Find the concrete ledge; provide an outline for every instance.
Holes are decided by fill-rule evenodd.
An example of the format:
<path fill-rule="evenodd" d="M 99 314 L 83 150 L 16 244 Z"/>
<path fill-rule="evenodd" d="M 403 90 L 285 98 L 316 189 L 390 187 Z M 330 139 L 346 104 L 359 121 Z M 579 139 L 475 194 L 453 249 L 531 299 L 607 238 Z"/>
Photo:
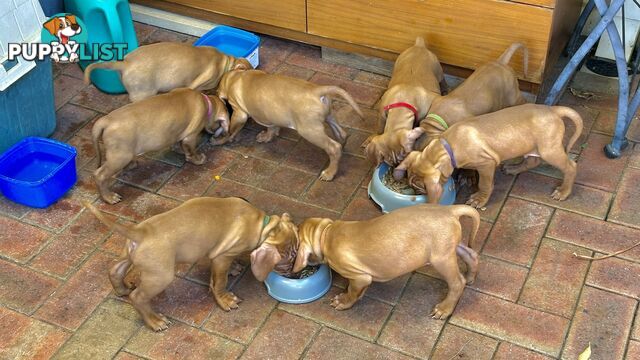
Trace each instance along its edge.
<path fill-rule="evenodd" d="M 186 34 L 199 37 L 220 24 L 214 23 L 160 10 L 135 4 L 130 4 L 133 20 L 146 24 Z"/>

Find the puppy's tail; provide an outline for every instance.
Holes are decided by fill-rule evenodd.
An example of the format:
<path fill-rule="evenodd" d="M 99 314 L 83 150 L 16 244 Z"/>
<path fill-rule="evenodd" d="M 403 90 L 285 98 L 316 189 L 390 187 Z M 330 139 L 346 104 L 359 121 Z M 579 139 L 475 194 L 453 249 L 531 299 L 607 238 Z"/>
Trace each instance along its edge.
<path fill-rule="evenodd" d="M 356 112 L 361 118 L 365 118 L 359 107 L 348 92 L 341 88 L 337 86 L 322 86 L 316 89 L 316 96 L 321 97 L 327 95 L 337 95 L 341 97 L 349 103 L 349 104 Z"/>
<path fill-rule="evenodd" d="M 580 115 L 574 110 L 568 107 L 559 106 L 555 106 L 551 108 L 554 113 L 558 116 L 562 118 L 569 118 L 574 124 L 576 129 L 573 135 L 570 139 L 567 144 L 566 151 L 568 153 L 575 143 L 581 134 L 583 129 L 583 121 Z"/>
<path fill-rule="evenodd" d="M 522 43 L 517 42 L 512 44 L 509 48 L 506 49 L 502 55 L 498 58 L 498 62 L 504 65 L 508 65 L 513 55 L 520 47 L 523 51 L 523 68 L 525 79 L 528 72 L 528 48 Z"/>
<path fill-rule="evenodd" d="M 470 206 L 464 205 L 455 205 L 451 207 L 454 215 L 458 217 L 459 220 L 461 216 L 466 216 L 472 219 L 473 223 L 473 227 L 471 232 L 469 238 L 467 246 L 472 249 L 474 248 L 476 235 L 477 235 L 480 224 L 480 216 L 477 210 Z"/>
<path fill-rule="evenodd" d="M 104 122 L 99 119 L 92 128 L 92 139 L 97 158 L 97 168 L 100 168 L 102 164 L 102 153 L 99 142 L 101 140 L 105 125 Z"/>
<path fill-rule="evenodd" d="M 91 82 L 90 77 L 91 72 L 96 69 L 109 69 L 118 71 L 122 71 L 123 65 L 122 61 L 112 61 L 110 62 L 95 62 L 86 67 L 84 73 L 84 83 L 88 85 Z"/>
<path fill-rule="evenodd" d="M 140 241 L 142 237 L 140 231 L 132 227 L 121 224 L 111 220 L 104 216 L 100 211 L 87 201 L 82 201 L 83 205 L 101 222 L 110 228 L 112 228 L 119 233 L 128 239 L 135 241 Z"/>

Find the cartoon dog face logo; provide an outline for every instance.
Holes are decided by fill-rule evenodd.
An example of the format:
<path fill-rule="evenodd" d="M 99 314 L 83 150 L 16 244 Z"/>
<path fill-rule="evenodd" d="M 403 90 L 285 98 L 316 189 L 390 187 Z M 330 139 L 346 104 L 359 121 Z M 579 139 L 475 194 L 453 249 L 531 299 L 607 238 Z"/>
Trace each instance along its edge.
<path fill-rule="evenodd" d="M 75 36 L 80 34 L 83 30 L 74 14 L 58 14 L 49 19 L 48 21 L 43 24 L 43 28 L 57 40 L 50 42 L 54 50 L 51 54 L 51 59 L 57 62 L 75 62 L 79 61 L 79 57 L 77 53 L 77 42 L 72 38 Z"/>
<path fill-rule="evenodd" d="M 51 34 L 59 39 L 61 44 L 65 44 L 69 43 L 69 39 L 74 36 L 82 32 L 82 28 L 80 26 L 77 22 L 75 15 L 65 15 L 63 16 L 55 17 L 43 24 L 44 28 L 51 33 Z"/>

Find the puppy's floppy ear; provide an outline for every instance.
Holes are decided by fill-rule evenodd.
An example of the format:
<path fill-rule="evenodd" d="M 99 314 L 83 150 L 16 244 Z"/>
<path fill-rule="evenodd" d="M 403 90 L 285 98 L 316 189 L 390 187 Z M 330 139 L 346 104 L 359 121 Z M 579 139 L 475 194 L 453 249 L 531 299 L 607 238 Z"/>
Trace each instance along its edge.
<path fill-rule="evenodd" d="M 376 165 L 380 164 L 384 160 L 382 153 L 379 149 L 378 142 L 378 136 L 372 136 L 369 141 L 365 148 L 365 153 L 367 157 L 370 161 Z"/>
<path fill-rule="evenodd" d="M 252 70 L 253 68 L 249 61 L 244 58 L 236 58 L 235 61 L 234 65 L 231 70 Z"/>
<path fill-rule="evenodd" d="M 275 246 L 264 242 L 262 245 L 252 252 L 250 257 L 251 261 L 251 268 L 252 272 L 258 281 L 263 282 L 276 265 L 281 259 L 279 252 Z"/>
<path fill-rule="evenodd" d="M 220 125 L 226 134 L 229 130 L 229 121 L 230 123 L 229 113 L 225 104 L 219 97 L 215 96 L 209 96 L 213 103 L 215 107 L 215 118 L 214 116 L 215 121 L 220 123 Z"/>
<path fill-rule="evenodd" d="M 451 159 L 449 155 L 443 146 L 441 146 L 441 150 L 437 151 L 438 156 L 437 160 L 433 166 L 441 172 L 443 176 L 448 177 L 453 173 L 454 169 L 451 163 Z"/>
<path fill-rule="evenodd" d="M 328 219 L 315 218 L 311 218 L 304 221 L 299 227 L 299 245 L 293 271 L 295 273 L 302 271 L 308 264 L 309 258 L 313 251 L 313 243 L 319 241 L 323 231 L 326 226 L 319 226 L 325 224 L 328 226 L 332 221 Z"/>
<path fill-rule="evenodd" d="M 77 20 L 75 15 L 72 15 L 70 14 L 65 16 L 66 18 L 70 23 L 71 24 L 77 24 Z"/>
<path fill-rule="evenodd" d="M 407 156 L 394 170 L 393 175 L 396 180 L 400 180 L 405 177 L 407 170 L 413 165 L 417 158 L 421 153 L 417 151 L 411 151 Z"/>
<path fill-rule="evenodd" d="M 43 27 L 50 33 L 55 36 L 57 36 L 57 34 L 59 19 L 57 18 L 53 18 L 43 24 Z"/>
<path fill-rule="evenodd" d="M 405 137 L 402 142 L 403 148 L 406 153 L 410 153 L 413 149 L 415 142 L 424 134 L 424 130 L 420 127 L 416 127 L 411 130 L 406 132 Z"/>
<path fill-rule="evenodd" d="M 293 269 L 293 273 L 297 273 L 301 271 L 308 265 L 308 261 L 309 257 L 312 253 L 312 249 L 310 244 L 305 241 L 301 241 L 297 253 L 296 258 Z"/>

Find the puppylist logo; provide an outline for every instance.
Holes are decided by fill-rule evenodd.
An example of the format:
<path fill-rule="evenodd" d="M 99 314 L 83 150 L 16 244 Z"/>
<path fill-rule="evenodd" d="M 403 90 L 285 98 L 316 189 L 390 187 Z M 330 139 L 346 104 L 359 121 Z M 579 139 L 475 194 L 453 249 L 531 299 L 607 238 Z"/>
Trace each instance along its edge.
<path fill-rule="evenodd" d="M 54 62 L 71 63 L 81 61 L 110 61 L 123 59 L 128 45 L 124 43 L 93 43 L 90 47 L 87 43 L 88 37 L 84 24 L 80 18 L 72 14 L 66 13 L 59 13 L 49 18 L 43 25 L 41 32 L 41 43 L 8 43 L 8 60 L 13 61 L 19 56 L 28 61 L 37 60 L 44 60 L 48 55 Z"/>

